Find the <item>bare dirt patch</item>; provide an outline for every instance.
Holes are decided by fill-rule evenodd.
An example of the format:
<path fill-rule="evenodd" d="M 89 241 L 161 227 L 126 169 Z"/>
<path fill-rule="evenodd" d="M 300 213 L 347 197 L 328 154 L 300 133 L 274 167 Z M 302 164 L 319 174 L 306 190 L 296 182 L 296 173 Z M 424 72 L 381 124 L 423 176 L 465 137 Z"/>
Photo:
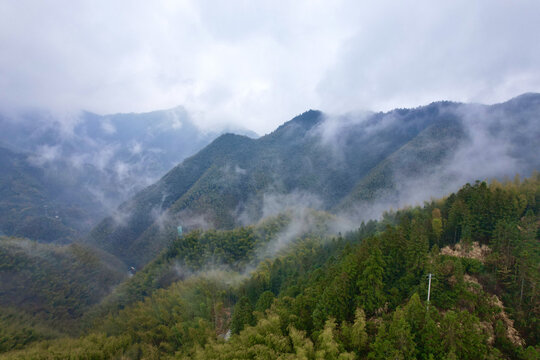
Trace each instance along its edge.
<path fill-rule="evenodd" d="M 495 295 L 493 295 L 492 300 L 494 305 L 502 309 L 498 316 L 503 322 L 507 328 L 506 335 L 509 340 L 516 345 L 524 346 L 525 342 L 521 337 L 519 333 L 514 327 L 514 321 L 511 319 L 509 317 L 504 310 L 504 306 L 501 300 Z"/>
<path fill-rule="evenodd" d="M 442 255 L 446 255 L 458 257 L 475 259 L 480 261 L 484 263 L 487 256 L 491 253 L 491 249 L 486 245 L 481 245 L 477 242 L 473 242 L 470 246 L 465 246 L 461 243 L 455 244 L 453 247 L 449 246 L 442 248 L 440 252 Z"/>

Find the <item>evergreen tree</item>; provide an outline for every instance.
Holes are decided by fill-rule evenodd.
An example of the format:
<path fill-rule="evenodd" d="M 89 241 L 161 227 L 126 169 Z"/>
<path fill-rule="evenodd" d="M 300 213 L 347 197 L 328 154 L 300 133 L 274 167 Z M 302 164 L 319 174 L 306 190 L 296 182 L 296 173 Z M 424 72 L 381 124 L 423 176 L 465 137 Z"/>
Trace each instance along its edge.
<path fill-rule="evenodd" d="M 321 328 L 325 321 L 328 317 L 332 317 L 340 322 L 346 319 L 348 314 L 351 310 L 351 306 L 353 306 L 352 295 L 350 289 L 352 284 L 348 274 L 344 273 L 341 273 L 336 276 L 331 278 L 332 282 L 325 288 L 321 297 L 313 314 L 314 325 Z"/>
<path fill-rule="evenodd" d="M 440 246 L 440 240 L 443 230 L 443 224 L 440 209 L 436 208 L 432 210 L 432 229 L 435 239 L 435 243 Z"/>
<path fill-rule="evenodd" d="M 445 335 L 442 338 L 442 343 L 447 353 L 454 354 L 460 359 L 477 359 L 486 357 L 487 350 L 486 345 L 486 339 L 482 332 L 477 318 L 465 311 L 458 312 L 448 311 L 443 318 L 441 322 L 441 333 Z"/>
<path fill-rule="evenodd" d="M 247 325 L 254 325 L 255 321 L 252 311 L 254 310 L 248 298 L 243 296 L 234 307 L 234 311 L 231 322 L 231 330 L 233 334 L 238 334 Z"/>
<path fill-rule="evenodd" d="M 263 312 L 271 306 L 273 302 L 275 297 L 273 293 L 270 291 L 266 291 L 261 294 L 261 295 L 257 301 L 257 302 L 255 306 L 255 311 L 262 312 Z"/>
<path fill-rule="evenodd" d="M 316 360 L 351 360 L 355 358 L 354 354 L 345 352 L 340 348 L 340 344 L 335 339 L 336 324 L 335 319 L 331 318 L 326 321 L 324 328 L 320 334 L 318 338 L 318 344 L 316 354 Z"/>
<path fill-rule="evenodd" d="M 362 265 L 363 270 L 357 281 L 357 285 L 359 290 L 359 294 L 357 298 L 358 307 L 364 308 L 369 314 L 374 314 L 378 309 L 384 305 L 385 298 L 384 291 L 384 285 L 383 280 L 385 264 L 380 248 L 375 245 L 370 250 L 370 254 L 366 260 Z"/>
<path fill-rule="evenodd" d="M 379 331 L 371 352 L 370 352 L 368 358 L 373 359 L 415 359 L 415 352 L 416 346 L 414 342 L 410 327 L 406 320 L 403 310 L 398 308 L 395 312 L 392 320 L 388 326 L 383 325 Z"/>
<path fill-rule="evenodd" d="M 441 334 L 440 329 L 437 325 L 432 316 L 430 312 L 426 312 L 424 323 L 424 327 L 422 329 L 420 333 L 420 339 L 417 343 L 419 347 L 419 357 L 423 359 L 439 358 L 443 352 L 442 341 L 442 336 L 445 334 Z"/>
<path fill-rule="evenodd" d="M 414 293 L 407 304 L 404 309 L 406 319 L 410 326 L 412 332 L 419 335 L 422 328 L 424 327 L 426 310 L 426 306 L 422 304 L 418 293 Z"/>
<path fill-rule="evenodd" d="M 368 335 L 366 331 L 366 323 L 365 314 L 363 310 L 358 307 L 355 312 L 355 318 L 353 323 L 351 324 L 344 322 L 341 327 L 342 335 L 344 339 L 344 343 L 347 349 L 348 350 L 359 354 L 363 354 L 367 349 Z"/>
<path fill-rule="evenodd" d="M 429 247 L 429 241 L 426 229 L 419 219 L 412 219 L 410 232 L 405 255 L 406 257 L 407 271 L 411 273 L 415 276 L 418 276 L 423 270 Z"/>

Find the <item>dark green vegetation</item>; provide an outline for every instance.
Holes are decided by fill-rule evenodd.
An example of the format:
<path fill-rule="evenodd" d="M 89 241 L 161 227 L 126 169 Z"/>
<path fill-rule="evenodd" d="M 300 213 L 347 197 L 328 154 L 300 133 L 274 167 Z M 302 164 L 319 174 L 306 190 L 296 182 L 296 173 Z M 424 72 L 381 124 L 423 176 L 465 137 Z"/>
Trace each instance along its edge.
<path fill-rule="evenodd" d="M 0 148 L 0 234 L 30 238 L 46 242 L 69 242 L 76 239 L 79 231 L 92 225 L 92 221 L 98 214 L 90 212 L 79 204 L 83 202 L 93 203 L 91 197 L 68 191 L 48 176 L 41 168 L 31 165 L 28 161 L 28 155 L 14 153 L 4 148 Z"/>
<path fill-rule="evenodd" d="M 0 237 L 0 310 L 0 350 L 4 351 L 19 347 L 29 342 L 59 334 L 71 334 L 79 329 L 82 316 L 125 278 L 126 274 L 113 257 L 77 244 L 62 246 L 39 243 L 24 239 Z"/>
<path fill-rule="evenodd" d="M 443 195 L 456 189 L 456 185 L 480 178 L 502 178 L 520 172 L 528 176 L 540 166 L 540 158 L 536 155 L 540 133 L 538 118 L 540 111 L 540 94 L 526 94 L 502 104 L 487 106 L 440 102 L 413 109 L 399 109 L 390 112 L 331 118 L 317 111 L 309 111 L 289 121 L 270 134 L 257 139 L 229 134 L 221 136 L 201 151 L 174 168 L 155 184 L 145 189 L 120 207 L 118 213 L 123 215 L 122 221 L 109 216 L 93 229 L 88 238 L 89 242 L 117 256 L 128 265 L 143 266 L 168 245 L 177 225 L 190 229 L 205 226 L 221 229 L 230 229 L 241 225 L 253 223 L 279 209 L 286 202 L 299 203 L 334 213 L 356 213 L 367 218 L 375 216 L 389 207 L 427 199 L 435 194 Z"/>
<path fill-rule="evenodd" d="M 174 240 L 167 249 L 127 281 L 122 284 L 98 306 L 90 312 L 89 319 L 98 316 L 121 309 L 152 294 L 158 289 L 165 288 L 177 281 L 201 274 L 226 272 L 235 277 L 247 268 L 254 268 L 262 260 L 272 256 L 277 250 L 274 245 L 278 241 L 284 238 L 284 233 L 290 226 L 292 222 L 299 220 L 295 214 L 288 212 L 264 220 L 255 225 L 220 231 L 213 230 L 205 231 L 196 230 Z M 328 223 L 332 221 L 333 217 L 325 213 L 310 211 L 308 215 L 309 219 L 317 225 L 305 230 L 303 236 L 328 234 Z"/>
<path fill-rule="evenodd" d="M 143 188 L 154 182 L 179 162 L 198 151 L 217 137 L 218 133 L 202 132 L 193 124 L 182 108 L 139 114 L 119 114 L 102 116 L 86 112 L 79 114 L 75 120 L 57 119 L 47 112 L 34 111 L 8 116 L 0 113 L 0 233 L 10 236 L 26 237 L 41 241 L 72 241 L 81 237 L 121 203 Z"/>
<path fill-rule="evenodd" d="M 274 256 L 263 259 L 253 272 L 242 276 L 231 267 L 222 271 L 205 271 L 204 266 L 213 257 L 218 258 L 214 263 L 249 265 L 256 248 L 265 242 L 256 228 L 243 228 L 222 232 L 194 233 L 173 242 L 158 259 L 139 272 L 151 280 L 153 269 L 162 268 L 159 264 L 173 259 L 187 269 L 202 270 L 162 284 L 139 282 L 143 300 L 110 308 L 107 315 L 100 314 L 84 336 L 43 340 L 1 356 L 7 359 L 31 358 L 36 359 L 66 358 L 77 359 L 126 358 L 247 359 L 537 359 L 540 355 L 539 301 L 540 262 L 540 174 L 523 181 L 467 184 L 456 193 L 423 206 L 387 213 L 380 222 L 371 221 L 342 236 L 330 237 L 315 233 L 297 237 Z M 292 225 L 278 219 L 268 225 L 280 234 Z M 429 306 L 425 301 L 427 294 L 427 277 L 430 272 L 434 275 Z M 229 328 L 233 334 L 225 341 Z"/>

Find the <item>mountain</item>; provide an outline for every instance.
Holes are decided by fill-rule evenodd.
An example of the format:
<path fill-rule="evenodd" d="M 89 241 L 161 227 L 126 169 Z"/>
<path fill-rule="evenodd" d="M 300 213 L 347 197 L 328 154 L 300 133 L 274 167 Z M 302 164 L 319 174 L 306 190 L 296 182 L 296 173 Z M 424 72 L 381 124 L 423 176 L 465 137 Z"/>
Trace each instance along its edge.
<path fill-rule="evenodd" d="M 378 207 L 395 206 L 421 202 L 432 196 L 438 196 L 456 189 L 456 184 L 468 182 L 478 179 L 511 177 L 515 173 L 530 175 L 532 171 L 540 169 L 540 159 L 537 155 L 540 130 L 540 94 L 524 94 L 507 102 L 490 106 L 474 104 L 470 105 L 461 104 L 446 115 L 455 116 L 455 120 L 437 124 L 430 124 L 413 140 L 405 145 L 374 168 L 369 174 L 356 184 L 354 189 L 340 202 L 339 209 L 349 209 L 368 199 L 377 200 Z M 375 203 L 371 201 L 367 204 L 372 207 Z"/>
<path fill-rule="evenodd" d="M 118 261 L 108 254 L 77 244 L 72 244 L 63 246 L 40 243 L 26 239 L 0 237 L 0 306 L 2 310 L 0 314 L 0 352 L 10 349 L 9 341 L 5 342 L 6 338 L 16 342 L 25 341 L 34 341 L 40 338 L 46 338 L 52 334 L 71 334 L 81 327 L 80 323 L 82 315 L 92 306 L 96 304 L 127 276 L 127 272 Z"/>
<path fill-rule="evenodd" d="M 103 213 L 94 211 L 99 204 L 87 193 L 71 188 L 67 188 L 58 183 L 41 168 L 32 164 L 28 159 L 30 155 L 17 153 L 0 147 L 0 165 L 2 170 L 0 174 L 0 232 L 12 236 L 27 237 L 46 242 L 70 242 L 76 239 L 79 234 L 78 230 L 91 227 L 96 217 Z"/>
<path fill-rule="evenodd" d="M 154 182 L 180 161 L 202 148 L 218 136 L 219 132 L 204 132 L 194 125 L 183 107 L 173 109 L 139 114 L 127 114 L 101 115 L 85 112 L 72 117 L 56 117 L 44 111 L 30 111 L 7 115 L 0 115 L 0 140 L 3 165 L 0 180 L 4 184 L 3 191 L 11 191 L 10 199 L 5 195 L 0 202 L 0 213 L 3 218 L 0 230 L 6 234 L 48 240 L 52 231 L 56 240 L 71 241 L 87 232 L 101 219 L 112 212 L 118 205 L 141 189 Z M 52 226 L 51 219 L 55 221 L 57 215 L 61 220 L 59 226 Z M 47 217 L 45 206 L 51 209 Z"/>
<path fill-rule="evenodd" d="M 291 207 L 303 206 L 331 211 L 354 220 L 375 218 L 388 208 L 423 201 L 456 189 L 459 184 L 481 178 L 502 178 L 519 173 L 527 175 L 540 168 L 540 159 L 537 155 L 540 132 L 540 94 L 525 94 L 507 102 L 489 106 L 485 105 L 438 102 L 412 109 L 398 109 L 385 113 L 367 113 L 332 116 L 311 110 L 285 123 L 272 133 L 257 139 L 225 133 L 195 155 L 185 160 L 154 184 L 141 191 L 118 208 L 116 217 L 108 217 L 94 228 L 88 238 L 88 242 L 114 254 L 127 263 L 139 266 L 148 262 L 174 239 L 178 224 L 188 229 L 211 227 L 226 229 L 243 224 L 248 224 Z"/>
<path fill-rule="evenodd" d="M 0 359 L 173 359 L 509 359 L 524 360 L 539 359 L 540 348 L 538 284 L 540 280 L 540 173 L 531 177 L 514 181 L 466 184 L 456 192 L 418 206 L 384 213 L 382 220 L 359 224 L 355 230 L 336 235 L 314 231 L 336 217 L 318 213 L 310 225 L 286 240 L 281 236 L 298 227 L 301 218 L 282 216 L 271 218 L 255 226 L 223 231 L 194 231 L 174 241 L 146 267 L 117 287 L 107 299 L 88 311 L 86 331 L 67 334 L 45 332 L 39 327 L 21 329 L 24 317 L 0 313 Z M 280 251 L 261 257 L 266 248 L 281 244 Z M 62 294 L 68 286 L 49 287 L 51 295 Z M 7 262 L 9 272 L 18 262 L 0 259 L 0 271 Z M 46 278 L 53 283 L 61 282 L 56 272 Z M 70 304 L 80 304 L 83 299 L 75 296 Z M 58 295 L 60 310 L 65 303 Z"/>

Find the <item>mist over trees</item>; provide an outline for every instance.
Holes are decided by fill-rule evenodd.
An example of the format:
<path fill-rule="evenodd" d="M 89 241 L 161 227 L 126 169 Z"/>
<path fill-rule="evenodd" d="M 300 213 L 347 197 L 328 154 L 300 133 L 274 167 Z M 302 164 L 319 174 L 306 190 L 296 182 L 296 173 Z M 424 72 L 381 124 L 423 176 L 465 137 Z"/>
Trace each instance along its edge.
<path fill-rule="evenodd" d="M 181 106 L 173 109 L 134 114 L 99 115 L 85 111 L 71 114 L 56 114 L 41 110 L 34 110 L 0 113 L 0 161 L 3 170 L 0 176 L 1 192 L 0 213 L 4 215 L 0 225 L 0 233 L 49 242 L 70 242 L 81 239 L 104 217 L 110 215 L 118 220 L 123 216 L 117 213 L 117 207 L 142 189 L 152 184 L 178 163 L 200 150 L 228 128 L 204 131 L 196 126 L 187 112 Z M 234 128 L 237 132 L 254 136 L 250 131 Z"/>
<path fill-rule="evenodd" d="M 28 157 L 5 149 L 0 154 L 5 170 L 1 177 L 3 226 L 15 235 L 37 234 L 34 239 L 0 236 L 0 359 L 50 358 L 313 359 L 536 359 L 539 353 L 540 213 L 540 180 L 536 155 L 540 96 L 529 93 L 502 104 L 487 106 L 439 102 L 415 109 L 398 109 L 388 113 L 364 114 L 359 118 L 335 118 L 316 111 L 305 112 L 259 140 L 232 134 L 222 135 L 198 153 L 175 167 L 157 182 L 141 190 L 90 231 L 87 240 L 77 243 L 76 213 L 50 201 L 57 193 L 44 168 L 28 162 Z M 490 181 L 473 180 L 489 176 Z"/>
<path fill-rule="evenodd" d="M 439 1 L 187 0 L 0 1 L 0 360 L 137 360 L 156 359 L 207 360 L 413 360 L 540 360 L 540 49 L 538 45 L 540 0 Z"/>
<path fill-rule="evenodd" d="M 49 356 L 80 358 L 90 354 L 94 357 L 227 359 L 250 358 L 351 358 L 392 358 L 533 359 L 538 356 L 538 293 L 540 253 L 539 243 L 540 177 L 536 174 L 531 178 L 515 181 L 467 184 L 445 198 L 428 202 L 423 205 L 385 213 L 382 220 L 363 223 L 355 230 L 336 237 L 314 233 L 300 236 L 278 254 L 261 260 L 252 271 L 238 275 L 237 261 L 250 258 L 249 252 L 239 255 L 234 249 L 261 247 L 261 236 L 274 236 L 287 227 L 287 220 L 278 218 L 263 224 L 257 229 L 196 232 L 174 241 L 162 256 L 128 280 L 117 295 L 88 313 L 83 337 L 77 339 L 55 334 L 56 340 L 7 336 L 8 351 L 31 343 L 23 350 L 5 353 L 3 359 Z M 197 271 L 201 260 L 206 263 L 217 255 L 234 266 L 216 271 Z M 431 301 L 427 303 L 427 276 L 430 272 L 434 276 L 431 285 Z M 174 281 L 165 282 L 167 271 L 176 271 Z M 128 293 L 141 295 L 130 300 Z M 227 261 L 231 254 L 238 257 Z"/>
<path fill-rule="evenodd" d="M 114 254 L 127 263 L 142 266 L 159 253 L 172 239 L 176 228 L 180 224 L 188 229 L 203 228 L 231 229 L 238 226 L 253 224 L 262 218 L 290 208 L 313 208 L 333 213 L 353 223 L 378 218 L 385 210 L 423 202 L 435 196 L 442 196 L 457 189 L 461 184 L 487 178 L 503 180 L 518 173 L 527 176 L 540 167 L 540 160 L 536 155 L 540 128 L 537 121 L 540 110 L 540 94 L 525 94 L 506 102 L 490 106 L 440 102 L 412 109 L 398 109 L 385 113 L 367 113 L 359 115 L 330 116 L 318 111 L 308 111 L 287 122 L 268 135 L 256 139 L 230 134 L 222 135 L 201 151 L 175 167 L 156 183 L 146 188 L 118 208 L 116 215 L 105 219 L 90 232 L 87 242 Z"/>

